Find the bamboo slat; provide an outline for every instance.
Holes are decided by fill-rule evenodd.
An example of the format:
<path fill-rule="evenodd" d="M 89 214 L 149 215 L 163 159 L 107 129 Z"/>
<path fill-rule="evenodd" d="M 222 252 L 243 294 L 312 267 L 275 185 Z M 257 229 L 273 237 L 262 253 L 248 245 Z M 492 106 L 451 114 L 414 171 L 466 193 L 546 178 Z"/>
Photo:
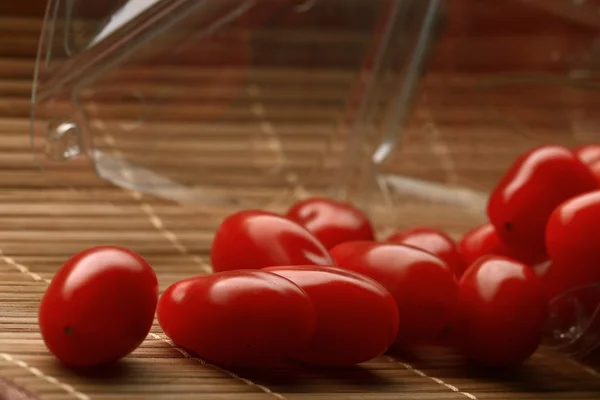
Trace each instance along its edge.
<path fill-rule="evenodd" d="M 156 323 L 143 345 L 114 368 L 92 374 L 78 374 L 58 364 L 43 345 L 37 325 L 37 309 L 40 298 L 58 266 L 73 253 L 95 244 L 123 244 L 143 254 L 157 271 L 161 291 L 175 281 L 209 271 L 209 250 L 214 230 L 225 216 L 245 205 L 264 206 L 279 212 L 305 192 L 323 194 L 339 178 L 334 172 L 343 165 L 348 134 L 343 128 L 343 115 L 357 72 L 337 68 L 305 70 L 273 65 L 247 70 L 233 67 L 228 70 L 230 80 L 213 83 L 218 69 L 173 65 L 156 68 L 132 64 L 83 93 L 96 149 L 213 193 L 246 201 L 183 205 L 121 189 L 97 178 L 84 163 L 45 164 L 46 171 L 40 171 L 30 146 L 29 127 L 31 81 L 43 0 L 0 4 L 0 368 L 0 398 L 57 400 L 178 399 L 229 400 L 404 400 L 517 400 L 600 399 L 600 362 L 592 357 L 579 363 L 542 350 L 518 370 L 500 372 L 469 367 L 460 356 L 448 350 L 430 349 L 411 355 L 383 356 L 353 369 L 311 369 L 288 365 L 270 371 L 222 370 L 173 347 Z M 431 68 L 422 81 L 409 122 L 396 149 L 379 172 L 485 193 L 517 154 L 531 145 L 549 141 L 572 145 L 592 140 L 598 123 L 592 115 L 600 100 L 595 91 L 514 83 L 482 91 L 476 86 L 487 81 L 486 68 L 522 70 L 532 66 L 551 71 L 558 66 L 545 58 L 550 50 L 562 43 L 560 34 L 541 37 L 537 51 L 522 59 L 502 58 L 500 51 L 506 48 L 516 49 L 534 30 L 525 21 L 559 30 L 572 29 L 578 35 L 587 35 L 590 29 L 549 16 L 543 18 L 516 0 L 504 0 L 505 12 L 515 16 L 513 34 L 497 36 L 504 28 L 499 8 L 473 8 L 472 0 L 459 0 L 449 10 L 446 33 L 433 54 Z M 373 217 L 381 236 L 394 229 L 417 225 L 437 227 L 456 237 L 484 219 L 481 210 L 426 199 L 412 193 L 373 185 L 366 187 Z M 462 74 L 450 70 L 452 51 L 462 40 L 461 7 L 469 7 L 478 15 L 473 44 L 479 51 L 480 59 L 462 59 Z M 396 88 L 391 84 L 381 90 L 381 105 L 365 136 L 365 154 L 379 143 L 387 98 Z M 144 115 L 147 124 L 135 125 L 140 109 L 133 91 L 152 97 L 159 93 L 172 104 Z M 332 44 L 359 45 L 364 37 L 339 30 L 312 31 L 310 41 L 325 40 Z M 86 17 L 102 15 L 118 2 L 89 2 Z M 297 43 L 308 38 L 281 31 L 270 43 Z M 363 179 L 367 158 L 357 157 L 352 173 Z M 43 152 L 43 142 L 34 143 L 35 151 Z M 336 15 L 326 15 L 324 21 L 336 21 Z M 362 20 L 358 12 L 349 23 Z M 351 187 L 366 188 L 351 180 Z M 78 190 L 63 187 L 68 182 Z"/>

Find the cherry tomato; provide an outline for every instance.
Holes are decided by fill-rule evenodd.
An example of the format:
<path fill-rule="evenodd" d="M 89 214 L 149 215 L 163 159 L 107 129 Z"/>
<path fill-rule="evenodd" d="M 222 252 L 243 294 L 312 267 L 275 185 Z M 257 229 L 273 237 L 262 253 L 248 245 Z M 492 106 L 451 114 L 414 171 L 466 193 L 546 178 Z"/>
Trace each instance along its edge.
<path fill-rule="evenodd" d="M 398 311 L 394 300 L 390 293 L 376 281 L 350 271 L 328 267 L 301 266 L 297 267 L 272 267 L 265 270 L 282 276 L 292 281 L 306 292 L 314 305 L 317 317 L 316 331 L 308 346 L 295 355 L 296 360 L 318 365 L 339 366 L 348 366 L 364 362 L 383 354 L 395 341 L 398 331 L 399 322 Z"/>
<path fill-rule="evenodd" d="M 456 244 L 453 239 L 443 232 L 428 228 L 418 227 L 393 234 L 387 240 L 387 242 L 409 245 L 426 251 L 438 257 L 448 265 L 457 277 L 461 276 L 467 266 L 457 248 Z"/>
<path fill-rule="evenodd" d="M 494 254 L 496 255 L 511 256 L 510 250 L 504 243 L 497 234 L 494 226 L 489 223 L 485 223 L 466 233 L 458 244 L 457 247 L 463 258 L 469 266 L 480 257 L 486 255 Z"/>
<path fill-rule="evenodd" d="M 585 165 L 578 160 L 569 149 L 559 146 L 542 146 L 531 150 L 518 158 L 500 181 L 490 196 L 487 210 L 489 219 L 504 242 L 509 246 L 524 254 L 534 263 L 547 261 L 546 249 L 544 241 L 546 224 L 551 213 L 560 203 L 574 196 L 593 190 L 597 187 L 597 182 Z"/>
<path fill-rule="evenodd" d="M 573 151 L 576 157 L 586 165 L 587 165 L 591 172 L 595 177 L 598 183 L 600 184 L 600 144 L 590 144 L 588 145 L 584 145 L 574 149 Z"/>
<path fill-rule="evenodd" d="M 162 295 L 158 305 L 157 313 L 159 324 L 166 334 L 178 345 L 192 351 L 201 357 L 220 365 L 243 367 L 263 367 L 276 365 L 305 346 L 315 333 L 316 317 L 314 308 L 306 293 L 290 281 L 278 275 L 256 270 L 236 270 L 189 278 L 173 284 Z"/>
<path fill-rule="evenodd" d="M 535 266 L 533 270 L 540 279 L 550 301 L 549 310 L 550 314 L 546 338 L 550 346 L 563 346 L 574 340 L 579 345 L 591 342 L 587 339 L 581 340 L 577 339 L 573 336 L 574 328 L 579 332 L 588 331 L 585 335 L 592 337 L 592 341 L 596 343 L 600 330 L 597 325 L 586 326 L 593 320 L 596 313 L 600 314 L 600 271 L 598 271 L 597 264 L 572 264 L 564 265 L 554 262 L 549 262 Z"/>
<path fill-rule="evenodd" d="M 597 244 L 599 235 L 600 223 L 600 189 L 570 199 L 563 203 L 554 210 L 548 221 L 546 232 L 546 245 L 553 264 L 543 278 L 549 290 L 549 295 L 553 297 L 575 287 L 593 283 L 600 283 L 600 249 Z"/>
<path fill-rule="evenodd" d="M 552 261 L 548 261 L 546 262 L 533 265 L 531 267 L 534 272 L 538 277 L 543 279 L 547 274 L 552 266 Z"/>
<path fill-rule="evenodd" d="M 458 326 L 460 341 L 460 347 L 468 359 L 482 365 L 494 367 L 506 367 L 520 364 L 534 353 L 541 343 L 543 330 L 547 315 L 547 300 L 541 282 L 531 268 L 524 264 L 505 257 L 489 255 L 479 258 L 465 273 L 459 283 L 461 311 Z"/>
<path fill-rule="evenodd" d="M 326 248 L 330 249 L 338 244 L 349 241 L 360 241 L 364 240 L 369 241 L 375 240 L 375 234 L 370 222 L 366 215 L 360 210 L 349 204 L 333 200 L 320 198 L 312 198 L 297 203 L 291 207 L 286 216 L 290 219 L 298 223 L 306 228 L 311 232 L 323 243 Z"/>
<path fill-rule="evenodd" d="M 459 252 L 468 265 L 472 264 L 480 257 L 486 255 L 501 255 L 521 261 L 533 267 L 537 267 L 540 264 L 545 264 L 547 261 L 540 263 L 539 259 L 533 258 L 526 252 L 508 246 L 498 235 L 493 225 L 486 223 L 472 230 L 465 234 L 457 246 Z"/>
<path fill-rule="evenodd" d="M 158 298 L 158 281 L 153 269 L 140 255 L 126 249 L 110 246 L 89 248 L 73 256 L 57 271 L 43 297 L 39 309 L 39 325 L 44 342 L 51 352 L 66 365 L 86 367 L 114 362 L 130 353 L 140 345 L 150 331 L 153 321 Z"/>
<path fill-rule="evenodd" d="M 331 253 L 338 266 L 371 277 L 383 285 L 395 299 L 399 312 L 401 323 L 395 347 L 410 347 L 435 342 L 454 323 L 458 312 L 458 289 L 456 280 L 450 268 L 439 258 L 425 251 L 406 245 L 384 243 L 348 242 L 336 246 Z"/>
<path fill-rule="evenodd" d="M 327 250 L 309 231 L 292 221 L 272 213 L 261 211 L 250 210 L 236 213 L 226 218 L 216 232 L 211 250 L 211 256 L 214 272 L 237 269 L 258 269 L 271 266 L 294 265 L 331 265 L 333 262 Z"/>

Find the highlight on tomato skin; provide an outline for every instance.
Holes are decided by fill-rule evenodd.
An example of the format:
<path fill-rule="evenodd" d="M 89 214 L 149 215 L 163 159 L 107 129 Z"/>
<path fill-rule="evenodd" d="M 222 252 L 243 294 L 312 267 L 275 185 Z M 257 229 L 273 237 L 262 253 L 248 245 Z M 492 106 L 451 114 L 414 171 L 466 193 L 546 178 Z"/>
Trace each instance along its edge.
<path fill-rule="evenodd" d="M 545 243 L 545 232 L 548 219 L 553 210 L 564 201 L 574 196 L 594 190 L 599 186 L 596 179 L 585 165 L 568 148 L 554 145 L 547 145 L 534 148 L 520 156 L 506 172 L 492 192 L 488 201 L 487 214 L 498 234 L 507 245 L 524 255 L 533 264 L 544 262 L 548 259 Z"/>
<path fill-rule="evenodd" d="M 158 280 L 152 268 L 142 256 L 130 250 L 114 246 L 100 246 L 87 249 L 71 257 L 56 273 L 42 298 L 39 309 L 38 320 L 43 340 L 50 351 L 64 364 L 74 367 L 88 367 L 113 363 L 135 350 L 143 341 L 151 329 L 158 299 Z"/>
<path fill-rule="evenodd" d="M 503 256 L 489 255 L 480 258 L 469 267 L 459 282 L 460 304 L 460 317 L 455 327 L 457 331 L 455 336 L 459 339 L 459 347 L 468 360 L 476 364 L 491 367 L 512 367 L 521 364 L 533 354 L 541 344 L 545 324 L 548 317 L 548 299 L 541 281 L 530 267 L 518 261 Z"/>
<path fill-rule="evenodd" d="M 597 241 L 600 223 L 600 189 L 591 192 L 570 198 L 558 206 L 552 213 L 547 224 L 545 237 L 549 255 L 552 261 L 565 265 L 576 264 L 580 265 L 591 264 L 600 264 L 600 250 L 597 245 Z"/>
<path fill-rule="evenodd" d="M 549 219 L 546 229 L 546 245 L 552 261 L 542 277 L 546 289 L 552 298 L 559 296 L 566 292 L 581 286 L 600 283 L 600 249 L 597 244 L 600 224 L 600 190 L 590 192 L 574 197 L 564 202 L 555 209 Z M 593 295 L 591 299 L 585 300 L 587 308 L 594 306 Z"/>
<path fill-rule="evenodd" d="M 313 197 L 296 203 L 287 212 L 286 217 L 298 223 L 303 226 L 315 235 L 328 250 L 341 243 L 351 241 L 364 240 L 371 241 L 375 240 L 375 233 L 370 221 L 364 212 L 348 203 L 331 199 Z"/>
<path fill-rule="evenodd" d="M 211 259 L 214 272 L 238 269 L 258 269 L 271 266 L 290 265 L 332 265 L 333 261 L 325 247 L 315 236 L 302 226 L 282 216 L 269 212 L 257 210 L 244 210 L 228 216 L 221 224 L 215 234 L 211 248 Z"/>
<path fill-rule="evenodd" d="M 470 265 L 477 260 L 481 256 L 493 254 L 498 255 L 507 255 L 509 251 L 496 232 L 494 226 L 489 223 L 485 223 L 478 226 L 465 233 L 457 245 L 459 251 L 463 257 L 464 260 Z"/>
<path fill-rule="evenodd" d="M 397 349 L 408 349 L 438 342 L 439 338 L 453 325 L 458 314 L 459 299 L 457 281 L 451 269 L 442 260 L 430 253 L 412 246 L 390 243 L 358 242 L 349 242 L 338 245 L 330 251 L 337 266 L 369 277 L 377 281 L 388 290 L 395 300 L 401 320 L 398 336 L 393 347 Z"/>
<path fill-rule="evenodd" d="M 447 234 L 439 230 L 423 227 L 417 227 L 395 233 L 386 239 L 387 242 L 407 245 L 421 249 L 430 253 L 442 259 L 453 271 L 456 277 L 460 278 L 467 266 L 457 248 L 455 241 Z"/>
<path fill-rule="evenodd" d="M 278 365 L 303 348 L 315 332 L 316 318 L 314 306 L 305 291 L 284 277 L 264 271 L 243 269 L 227 271 L 189 278 L 175 283 L 168 287 L 160 298 L 157 311 L 158 322 L 167 336 L 176 344 L 213 363 L 223 366 L 264 368 Z"/>
<path fill-rule="evenodd" d="M 573 151 L 576 157 L 586 165 L 597 180 L 600 188 L 600 144 L 587 144 L 574 148 Z"/>
<path fill-rule="evenodd" d="M 282 267 L 271 267 L 263 270 L 286 277 L 304 290 L 314 305 L 317 317 L 316 330 L 311 340 L 292 358 L 305 363 L 322 366 L 350 366 L 368 361 L 386 352 L 396 339 L 399 325 L 399 313 L 393 297 L 382 285 L 370 278 L 350 271 L 334 267 L 300 266 Z"/>

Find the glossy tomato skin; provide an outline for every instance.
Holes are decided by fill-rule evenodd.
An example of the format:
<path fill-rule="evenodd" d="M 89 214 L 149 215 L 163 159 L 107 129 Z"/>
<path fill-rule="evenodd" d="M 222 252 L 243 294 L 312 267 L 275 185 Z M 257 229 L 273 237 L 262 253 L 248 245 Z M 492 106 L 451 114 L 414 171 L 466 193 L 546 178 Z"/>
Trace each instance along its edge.
<path fill-rule="evenodd" d="M 489 219 L 504 242 L 512 248 L 526 254 L 532 264 L 546 261 L 547 257 L 544 239 L 546 224 L 551 213 L 562 202 L 577 195 L 594 190 L 598 186 L 595 178 L 584 164 L 568 149 L 564 147 L 551 145 L 534 148 L 517 159 L 515 163 L 511 166 L 493 191 L 489 199 L 487 211 Z"/>
<path fill-rule="evenodd" d="M 39 325 L 44 342 L 51 352 L 65 364 L 76 367 L 87 367 L 114 362 L 130 353 L 140 345 L 149 332 L 152 325 L 158 299 L 158 281 L 153 269 L 141 256 L 127 249 L 111 246 L 103 246 L 88 249 L 73 256 L 59 269 L 53 278 L 41 301 L 39 311 Z"/>
<path fill-rule="evenodd" d="M 398 335 L 394 347 L 407 348 L 437 342 L 454 323 L 458 313 L 458 288 L 456 279 L 448 266 L 437 257 L 425 251 L 406 245 L 385 243 L 349 242 L 334 247 L 331 252 L 337 266 L 365 275 L 377 281 L 389 291 L 396 301 L 401 321 Z"/>
<path fill-rule="evenodd" d="M 598 243 L 600 224 L 600 189 L 569 199 L 556 208 L 551 215 L 548 222 L 546 232 L 546 244 L 552 264 L 543 277 L 550 296 L 554 297 L 567 290 L 580 286 L 593 283 L 600 283 L 600 250 Z"/>
<path fill-rule="evenodd" d="M 452 270 L 456 277 L 460 277 L 466 268 L 466 264 L 457 248 L 455 241 L 449 236 L 443 232 L 434 229 L 422 227 L 418 227 L 395 233 L 388 238 L 387 242 L 407 245 L 424 250 L 436 256 L 446 263 Z"/>
<path fill-rule="evenodd" d="M 459 253 L 461 254 L 467 265 L 470 265 L 483 255 L 499 255 L 503 256 L 514 257 L 513 253 L 497 234 L 494 226 L 489 223 L 485 223 L 473 229 L 465 234 L 459 242 L 457 246 Z"/>
<path fill-rule="evenodd" d="M 324 366 L 349 366 L 365 362 L 382 354 L 394 343 L 398 332 L 399 321 L 398 312 L 394 299 L 386 289 L 374 280 L 347 270 L 331 267 L 298 266 L 300 267 L 272 267 L 265 270 L 282 276 L 292 281 L 306 292 L 314 305 L 317 317 L 317 324 L 315 333 L 309 344 L 294 356 L 298 360 L 307 363 Z"/>
<path fill-rule="evenodd" d="M 461 310 L 458 324 L 460 347 L 466 357 L 475 363 L 491 367 L 508 367 L 520 364 L 532 355 L 541 343 L 544 324 L 548 315 L 548 301 L 541 282 L 531 268 L 522 263 L 505 257 L 492 255 L 482 257 L 469 267 L 459 282 Z"/>
<path fill-rule="evenodd" d="M 524 262 L 532 267 L 544 268 L 542 264 L 546 264 L 548 261 L 540 262 L 540 256 L 533 256 L 526 251 L 509 247 L 498 235 L 494 226 L 489 223 L 486 223 L 466 233 L 457 245 L 458 250 L 468 266 L 473 263 L 480 257 L 487 255 L 498 255 L 507 257 Z"/>
<path fill-rule="evenodd" d="M 588 144 L 575 148 L 573 152 L 577 158 L 585 164 L 589 169 L 596 179 L 600 186 L 600 145 L 596 144 Z"/>
<path fill-rule="evenodd" d="M 570 263 L 566 265 L 553 262 L 533 266 L 533 270 L 540 279 L 550 304 L 549 309 L 550 317 L 547 325 L 550 342 L 564 342 L 571 334 L 567 335 L 564 339 L 557 338 L 557 332 L 566 333 L 577 327 L 588 332 L 585 340 L 577 340 L 578 344 L 589 342 L 589 337 L 597 336 L 600 332 L 592 323 L 591 328 L 587 327 L 589 322 L 600 307 L 600 274 L 597 264 L 590 264 Z"/>
<path fill-rule="evenodd" d="M 294 221 L 303 226 L 315 235 L 326 248 L 330 249 L 338 244 L 349 241 L 371 241 L 375 240 L 375 236 L 373 228 L 367 216 L 359 209 L 347 203 L 329 199 L 319 198 L 312 198 L 298 202 L 288 210 L 286 217 Z"/>
<path fill-rule="evenodd" d="M 247 270 L 236 270 L 189 278 L 171 285 L 161 296 L 157 311 L 159 324 L 164 331 L 177 345 L 190 350 L 213 363 L 235 367 L 266 367 L 276 365 L 305 346 L 314 333 L 316 321 L 315 310 L 306 293 L 290 281 L 280 276 L 263 271 Z"/>
<path fill-rule="evenodd" d="M 214 272 L 238 269 L 258 269 L 271 266 L 292 265 L 331 265 L 333 262 L 326 248 L 305 228 L 286 218 L 272 213 L 254 210 L 249 210 L 236 213 L 226 218 L 216 232 L 211 249 L 211 258 Z"/>

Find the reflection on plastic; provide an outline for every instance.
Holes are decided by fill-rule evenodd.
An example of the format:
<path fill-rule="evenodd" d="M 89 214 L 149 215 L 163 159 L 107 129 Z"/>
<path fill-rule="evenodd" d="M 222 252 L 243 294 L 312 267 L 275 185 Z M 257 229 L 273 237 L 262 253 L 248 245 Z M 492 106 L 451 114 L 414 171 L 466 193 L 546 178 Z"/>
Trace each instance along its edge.
<path fill-rule="evenodd" d="M 50 121 L 47 126 L 45 153 L 51 159 L 57 161 L 65 161 L 77 156 L 81 153 L 80 136 L 80 129 L 75 123 L 62 121 L 58 122 L 54 121 Z"/>
<path fill-rule="evenodd" d="M 105 179 L 127 189 L 135 191 L 142 190 L 149 194 L 182 204 L 222 204 L 227 202 L 228 197 L 218 196 L 199 187 L 188 187 L 143 167 L 129 163 L 121 158 L 113 156 L 100 150 L 94 150 L 93 154 L 97 171 L 101 178 Z"/>
<path fill-rule="evenodd" d="M 550 316 L 545 337 L 545 344 L 548 348 L 559 351 L 575 358 L 581 358 L 590 353 L 600 345 L 600 282 L 575 288 L 553 299 L 550 303 Z"/>
<path fill-rule="evenodd" d="M 441 184 L 394 174 L 381 175 L 382 184 L 386 185 L 395 192 L 409 195 L 428 202 L 457 206 L 475 214 L 480 214 L 485 213 L 488 197 L 485 193 L 465 187 L 450 186 L 446 184 Z"/>
<path fill-rule="evenodd" d="M 104 39 L 124 25 L 128 22 L 131 21 L 143 12 L 159 2 L 161 0 L 129 0 L 122 8 L 113 15 L 110 21 L 98 35 L 93 39 L 89 45 L 91 47 Z"/>

